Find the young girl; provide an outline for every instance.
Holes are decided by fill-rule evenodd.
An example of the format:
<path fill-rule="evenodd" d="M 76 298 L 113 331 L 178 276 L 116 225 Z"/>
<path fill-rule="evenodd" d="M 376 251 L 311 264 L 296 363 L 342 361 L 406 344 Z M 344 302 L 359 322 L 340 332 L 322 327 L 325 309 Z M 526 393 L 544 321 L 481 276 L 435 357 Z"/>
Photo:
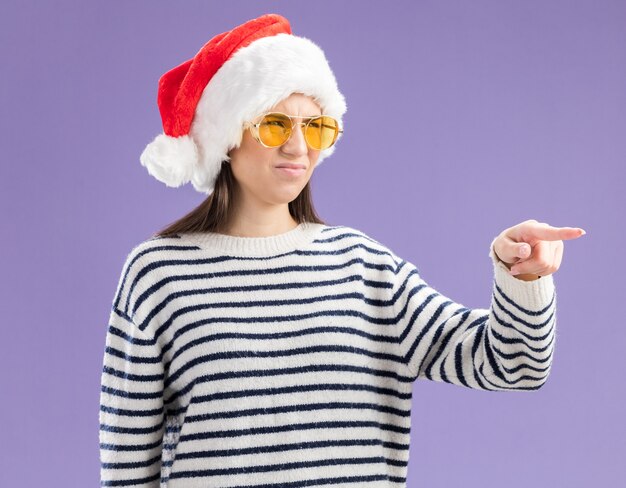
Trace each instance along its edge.
<path fill-rule="evenodd" d="M 347 107 L 322 50 L 310 40 L 292 35 L 287 18 L 269 13 L 212 38 L 192 59 L 169 71 L 160 79 L 158 99 L 164 130 L 145 150 L 140 160 L 152 175 L 172 187 L 192 181 L 195 189 L 210 195 L 196 210 L 131 250 L 123 267 L 110 314 L 102 376 L 100 424 L 101 486 L 200 487 L 406 486 L 413 383 L 421 378 L 492 391 L 537 390 L 547 381 L 554 349 L 556 296 L 552 274 L 560 265 L 564 239 L 579 237 L 581 229 L 555 228 L 532 219 L 503 231 L 492 243 L 489 254 L 495 267 L 491 309 L 469 309 L 443 296 L 425 282 L 416 267 L 364 233 L 350 227 L 326 225 L 315 213 L 308 184 L 315 168 L 332 153 L 343 132 L 342 119 Z M 508 268 L 520 268 L 515 277 Z"/>

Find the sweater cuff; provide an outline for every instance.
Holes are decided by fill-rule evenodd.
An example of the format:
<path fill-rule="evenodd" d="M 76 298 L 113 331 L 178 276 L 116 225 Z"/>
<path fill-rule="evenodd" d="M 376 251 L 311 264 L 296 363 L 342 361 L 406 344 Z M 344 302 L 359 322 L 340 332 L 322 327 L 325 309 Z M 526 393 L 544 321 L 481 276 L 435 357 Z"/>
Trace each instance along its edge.
<path fill-rule="evenodd" d="M 530 281 L 521 280 L 509 274 L 508 268 L 498 257 L 494 250 L 493 243 L 496 239 L 495 237 L 490 246 L 489 257 L 491 258 L 494 268 L 494 277 L 495 283 L 505 295 L 518 304 L 523 305 L 532 310 L 538 310 L 543 308 L 550 303 L 553 297 L 555 288 L 554 281 L 552 274 Z"/>

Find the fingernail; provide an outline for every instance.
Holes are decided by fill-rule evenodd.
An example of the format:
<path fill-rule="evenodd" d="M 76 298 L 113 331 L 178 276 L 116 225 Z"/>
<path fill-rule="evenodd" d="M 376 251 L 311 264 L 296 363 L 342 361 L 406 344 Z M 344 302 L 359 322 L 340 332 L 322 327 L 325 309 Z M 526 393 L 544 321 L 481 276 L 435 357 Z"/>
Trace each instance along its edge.
<path fill-rule="evenodd" d="M 583 229 L 579 228 L 579 231 L 580 229 L 582 233 L 581 234 L 581 235 L 585 235 L 586 233 L 587 232 Z"/>

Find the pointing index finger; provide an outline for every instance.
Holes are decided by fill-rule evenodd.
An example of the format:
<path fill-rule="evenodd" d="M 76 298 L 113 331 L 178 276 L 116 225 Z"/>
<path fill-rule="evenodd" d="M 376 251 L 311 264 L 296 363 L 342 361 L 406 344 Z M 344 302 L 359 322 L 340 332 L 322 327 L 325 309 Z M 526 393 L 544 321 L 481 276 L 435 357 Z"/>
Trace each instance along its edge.
<path fill-rule="evenodd" d="M 587 233 L 583 229 L 572 227 L 555 227 L 543 225 L 535 225 L 530 225 L 530 228 L 527 232 L 531 234 L 535 237 L 542 240 L 568 240 L 578 238 Z"/>

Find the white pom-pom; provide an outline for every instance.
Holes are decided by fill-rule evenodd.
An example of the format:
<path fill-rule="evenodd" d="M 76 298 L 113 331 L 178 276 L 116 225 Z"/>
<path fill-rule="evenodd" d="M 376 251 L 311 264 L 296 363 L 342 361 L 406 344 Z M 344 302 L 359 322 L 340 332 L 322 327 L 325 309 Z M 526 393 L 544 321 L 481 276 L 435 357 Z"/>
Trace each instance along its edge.
<path fill-rule="evenodd" d="M 150 143 L 145 148 L 140 157 L 140 161 L 143 166 L 147 168 L 149 174 L 170 187 L 178 187 L 189 182 L 193 175 L 195 169 L 198 164 L 198 150 L 195 143 L 191 137 L 187 135 L 179 137 L 172 137 L 164 134 L 160 134 Z"/>

